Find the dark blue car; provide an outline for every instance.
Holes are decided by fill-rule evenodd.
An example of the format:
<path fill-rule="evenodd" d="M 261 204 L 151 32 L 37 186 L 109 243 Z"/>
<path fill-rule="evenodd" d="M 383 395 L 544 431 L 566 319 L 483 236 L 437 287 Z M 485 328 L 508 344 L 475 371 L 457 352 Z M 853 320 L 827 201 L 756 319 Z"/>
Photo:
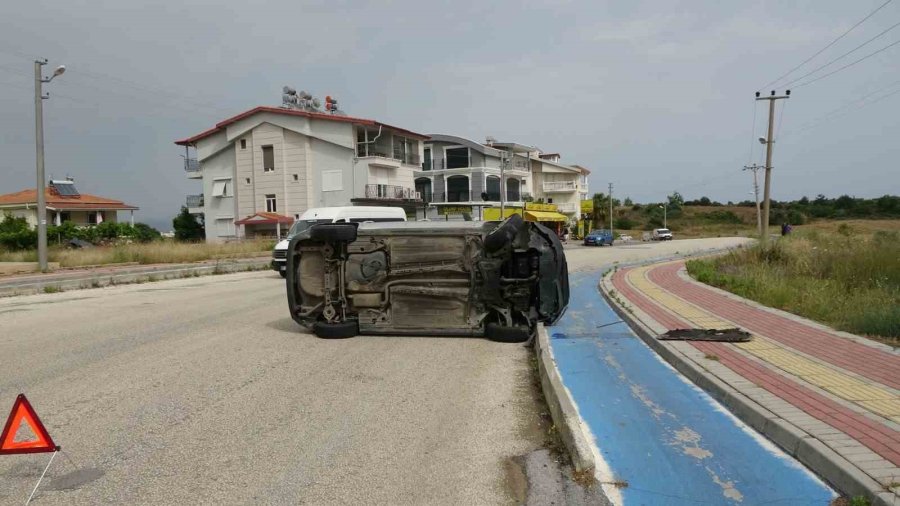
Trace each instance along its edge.
<path fill-rule="evenodd" d="M 613 245 L 613 236 L 609 230 L 594 230 L 585 236 L 584 241 L 584 245 L 589 246 L 594 246 Z"/>

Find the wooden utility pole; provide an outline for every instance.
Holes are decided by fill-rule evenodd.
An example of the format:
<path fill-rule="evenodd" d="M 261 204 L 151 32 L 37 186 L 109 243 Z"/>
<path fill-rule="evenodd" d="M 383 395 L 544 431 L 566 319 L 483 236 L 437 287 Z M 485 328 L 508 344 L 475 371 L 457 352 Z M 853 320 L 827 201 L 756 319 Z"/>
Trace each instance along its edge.
<path fill-rule="evenodd" d="M 745 165 L 742 170 L 753 170 L 753 184 L 755 199 L 757 222 L 757 233 L 762 236 L 762 224 L 760 204 L 759 188 L 757 176 L 758 169 L 764 168 L 756 164 L 751 165 Z"/>
<path fill-rule="evenodd" d="M 773 146 L 774 142 L 773 136 L 774 134 L 774 117 L 775 101 L 782 99 L 788 99 L 790 96 L 790 90 L 786 90 L 785 95 L 777 96 L 774 89 L 769 97 L 760 97 L 760 92 L 756 92 L 756 100 L 769 100 L 769 110 L 768 131 L 767 138 L 759 140 L 767 146 L 765 171 L 764 194 L 763 231 L 761 240 L 764 245 L 768 243 L 769 239 L 770 196 Z"/>

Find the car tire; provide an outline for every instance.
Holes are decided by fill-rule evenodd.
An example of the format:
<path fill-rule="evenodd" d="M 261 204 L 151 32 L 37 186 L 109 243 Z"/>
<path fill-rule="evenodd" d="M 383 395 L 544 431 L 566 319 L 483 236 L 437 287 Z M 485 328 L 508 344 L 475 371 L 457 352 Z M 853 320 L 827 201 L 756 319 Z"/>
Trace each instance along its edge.
<path fill-rule="evenodd" d="M 280 270 L 278 271 L 281 277 L 285 279 L 287 278 L 287 274 L 286 270 Z"/>
<path fill-rule="evenodd" d="M 530 337 L 530 333 L 527 327 L 519 326 L 509 327 L 494 323 L 487 323 L 485 331 L 486 337 L 491 341 L 507 343 L 522 343 L 527 341 Z"/>
<path fill-rule="evenodd" d="M 325 339 L 344 339 L 354 337 L 359 334 L 359 326 L 357 320 L 352 320 L 339 323 L 334 323 L 318 322 L 314 323 L 312 328 L 313 332 L 317 337 Z"/>
<path fill-rule="evenodd" d="M 339 242 L 352 242 L 356 240 L 357 236 L 357 227 L 353 224 L 322 224 L 313 226 L 310 230 L 310 238 L 316 241 L 320 241 L 328 243 Z"/>

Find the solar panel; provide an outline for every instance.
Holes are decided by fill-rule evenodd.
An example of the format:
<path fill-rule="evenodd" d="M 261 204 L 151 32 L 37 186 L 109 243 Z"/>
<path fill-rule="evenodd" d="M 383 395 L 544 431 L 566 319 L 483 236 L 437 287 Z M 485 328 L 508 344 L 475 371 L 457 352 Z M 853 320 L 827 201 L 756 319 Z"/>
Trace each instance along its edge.
<path fill-rule="evenodd" d="M 79 196 L 79 193 L 72 182 L 68 181 L 51 181 L 51 185 L 57 192 L 61 196 Z"/>

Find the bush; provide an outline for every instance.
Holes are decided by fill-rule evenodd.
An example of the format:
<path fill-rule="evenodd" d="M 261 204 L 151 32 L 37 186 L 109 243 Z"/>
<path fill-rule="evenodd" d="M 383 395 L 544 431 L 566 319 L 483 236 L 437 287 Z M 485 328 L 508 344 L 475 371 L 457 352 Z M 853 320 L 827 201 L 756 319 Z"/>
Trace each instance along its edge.
<path fill-rule="evenodd" d="M 726 211 L 716 210 L 697 215 L 697 217 L 702 219 L 710 223 L 735 224 L 742 224 L 743 222 L 738 215 L 731 211 Z"/>
<path fill-rule="evenodd" d="M 205 228 L 203 223 L 199 222 L 195 216 L 189 213 L 188 209 L 182 205 L 180 213 L 173 219 L 173 227 L 175 235 L 175 239 L 181 241 L 198 241 L 205 239 Z"/>
<path fill-rule="evenodd" d="M 635 229 L 639 225 L 637 222 L 626 217 L 622 217 L 614 220 L 614 224 L 617 229 L 622 229 L 631 230 Z"/>
<path fill-rule="evenodd" d="M 37 241 L 37 234 L 36 230 L 32 230 L 24 217 L 14 217 L 10 214 L 6 213 L 0 225 L 0 246 L 10 250 L 19 250 L 32 248 L 36 247 Z"/>

